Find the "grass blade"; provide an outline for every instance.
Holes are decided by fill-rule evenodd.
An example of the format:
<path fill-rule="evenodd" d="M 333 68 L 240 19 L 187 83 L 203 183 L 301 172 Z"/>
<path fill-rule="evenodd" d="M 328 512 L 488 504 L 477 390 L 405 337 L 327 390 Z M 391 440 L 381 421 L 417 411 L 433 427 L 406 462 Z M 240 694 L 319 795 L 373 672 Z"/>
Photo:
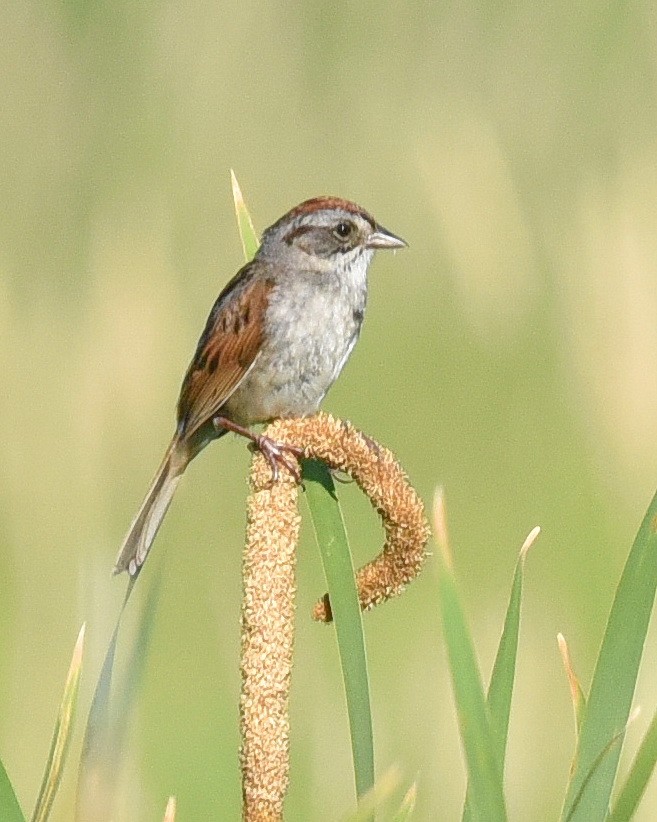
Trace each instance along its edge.
<path fill-rule="evenodd" d="M 140 613 L 135 635 L 129 657 L 125 665 L 125 673 L 117 704 L 116 717 L 113 730 L 113 747 L 118 751 L 123 749 L 123 742 L 127 731 L 128 723 L 141 681 L 148 655 L 148 650 L 155 622 L 155 616 L 160 594 L 162 576 L 160 567 L 155 573 L 145 602 Z"/>
<path fill-rule="evenodd" d="M 415 807 L 417 792 L 417 784 L 413 783 L 405 795 L 399 808 L 394 817 L 394 822 L 406 822 L 412 817 Z"/>
<path fill-rule="evenodd" d="M 310 460 L 303 463 L 303 475 L 308 505 L 325 572 L 333 616 L 345 688 L 350 728 L 357 796 L 361 797 L 371 789 L 374 783 L 373 737 L 367 664 L 361 614 L 355 581 L 355 574 L 341 510 L 338 504 L 333 480 L 328 469 L 323 463 Z"/>
<path fill-rule="evenodd" d="M 111 754 L 106 747 L 111 722 L 110 717 L 110 691 L 118 637 L 119 617 L 108 648 L 93 697 L 86 728 L 79 767 L 75 819 L 81 822 L 87 819 L 101 820 L 110 816 L 109 800 L 103 764 Z M 101 813 L 100 808 L 106 808 L 105 816 Z"/>
<path fill-rule="evenodd" d="M 19 804 L 12 785 L 3 763 L 0 760 L 0 819 L 4 822 L 25 822 L 25 818 Z"/>
<path fill-rule="evenodd" d="M 586 705 L 586 698 L 578 678 L 573 668 L 567 643 L 565 638 L 562 634 L 558 634 L 557 639 L 564 667 L 568 680 L 573 707 L 576 726 L 576 732 L 579 737 L 580 730 L 582 721 Z"/>
<path fill-rule="evenodd" d="M 79 767 L 75 818 L 81 822 L 87 819 L 99 820 L 110 817 L 111 811 L 109 807 L 110 797 L 108 796 L 106 763 L 111 754 L 108 748 L 111 723 L 110 708 L 110 693 L 120 624 L 136 580 L 132 577 L 128 584 L 125 597 L 113 632 L 94 693 L 86 727 Z"/>
<path fill-rule="evenodd" d="M 492 728 L 498 749 L 500 763 L 504 763 L 508 733 L 508 729 L 517 655 L 522 595 L 524 564 L 527 553 L 539 535 L 541 529 L 537 527 L 531 531 L 521 549 L 514 576 L 510 598 L 502 634 L 495 661 L 489 687 L 488 700 Z"/>
<path fill-rule="evenodd" d="M 530 532 L 521 549 L 515 570 L 510 597 L 502 633 L 491 677 L 487 699 L 491 725 L 495 744 L 497 760 L 500 764 L 501 773 L 503 774 L 516 663 L 518 644 L 522 595 L 524 564 L 527 553 L 539 535 L 541 529 L 537 527 Z M 469 822 L 471 818 L 468 787 L 463 815 L 463 822 Z"/>
<path fill-rule="evenodd" d="M 632 547 L 617 589 L 597 662 L 580 732 L 575 768 L 568 787 L 562 818 L 578 822 L 593 822 L 606 818 L 622 745 L 613 745 L 587 780 L 587 776 L 611 740 L 624 730 L 627 723 L 649 621 L 657 587 L 657 564 L 654 560 L 657 553 L 657 494 L 651 502 Z"/>
<path fill-rule="evenodd" d="M 358 806 L 356 810 L 345 818 L 345 822 L 369 822 L 374 816 L 377 811 L 381 811 L 384 805 L 391 797 L 400 784 L 400 775 L 398 769 L 394 766 L 385 772 L 373 785 L 368 792 L 359 798 Z"/>
<path fill-rule="evenodd" d="M 471 819 L 483 822 L 504 822 L 507 818 L 502 785 L 502 775 L 494 732 L 473 645 L 459 596 L 452 568 L 447 531 L 443 495 L 438 491 L 435 500 L 434 509 L 435 529 L 439 546 L 438 577 L 442 620 L 463 748 L 467 766 L 469 785 L 469 813 Z"/>
<path fill-rule="evenodd" d="M 60 781 L 70 741 L 75 712 L 84 645 L 85 625 L 83 625 L 79 633 L 74 650 L 67 677 L 55 727 L 49 755 L 40 790 L 32 817 L 32 822 L 44 822 L 48 819 Z"/>
<path fill-rule="evenodd" d="M 176 800 L 175 796 L 170 796 L 165 810 L 165 814 L 163 818 L 163 822 L 175 822 L 176 812 Z"/>
<path fill-rule="evenodd" d="M 636 811 L 657 763 L 657 714 L 655 714 L 638 750 L 623 787 L 616 801 L 608 822 L 629 822 Z"/>
<path fill-rule="evenodd" d="M 612 738 L 598 755 L 588 771 L 584 776 L 579 790 L 573 801 L 571 809 L 565 819 L 565 822 L 571 822 L 590 781 L 596 773 L 598 769 L 612 750 L 620 748 L 623 739 L 629 725 L 638 713 L 638 708 L 628 721 L 627 725 Z M 606 813 L 604 819 L 607 822 L 608 818 Z"/>
<path fill-rule="evenodd" d="M 251 260 L 255 254 L 259 246 L 259 240 L 257 236 L 249 213 L 244 202 L 243 196 L 236 177 L 232 169 L 231 174 L 232 191 L 240 238 L 242 244 L 244 256 L 247 262 Z"/>
<path fill-rule="evenodd" d="M 154 578 L 136 628 L 136 635 L 127 661 L 119 697 L 113 706 L 110 699 L 110 693 L 118 636 L 122 618 L 134 584 L 131 579 L 109 646 L 91 707 L 84 741 L 79 773 L 76 818 L 80 820 L 93 819 L 97 822 L 113 818 L 113 806 L 120 769 L 120 762 L 132 709 L 138 689 L 146 660 L 160 588 L 161 577 L 159 572 Z"/>

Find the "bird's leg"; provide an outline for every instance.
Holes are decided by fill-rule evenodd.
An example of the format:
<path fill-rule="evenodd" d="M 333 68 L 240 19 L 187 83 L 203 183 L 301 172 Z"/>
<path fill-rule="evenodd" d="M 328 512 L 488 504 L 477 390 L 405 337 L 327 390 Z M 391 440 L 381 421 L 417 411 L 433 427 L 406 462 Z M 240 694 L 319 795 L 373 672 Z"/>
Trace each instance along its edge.
<path fill-rule="evenodd" d="M 277 482 L 279 475 L 279 465 L 283 465 L 295 479 L 297 483 L 301 483 L 301 476 L 300 469 L 296 460 L 304 456 L 303 449 L 277 441 L 262 434 L 256 434 L 250 430 L 222 416 L 217 416 L 212 420 L 214 427 L 218 430 L 227 430 L 243 436 L 252 441 L 254 445 L 263 455 L 271 467 L 273 481 Z M 290 459 L 285 452 L 293 455 L 296 459 Z"/>

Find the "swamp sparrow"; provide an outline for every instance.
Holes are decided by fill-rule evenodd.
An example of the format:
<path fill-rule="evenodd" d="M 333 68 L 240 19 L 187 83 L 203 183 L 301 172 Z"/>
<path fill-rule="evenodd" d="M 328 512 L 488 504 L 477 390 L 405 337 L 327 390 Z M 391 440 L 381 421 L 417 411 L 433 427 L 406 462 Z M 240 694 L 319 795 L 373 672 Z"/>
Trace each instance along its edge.
<path fill-rule="evenodd" d="M 226 286 L 214 304 L 182 384 L 178 405 L 176 430 L 159 469 L 125 539 L 115 565 L 115 574 L 127 569 L 132 577 L 139 573 L 181 476 L 190 461 L 211 441 L 231 431 L 250 438 L 270 462 L 275 480 L 281 463 L 299 479 L 296 463 L 285 455 L 297 450 L 250 431 L 247 426 L 278 418 L 306 416 L 316 412 L 323 397 L 339 375 L 359 335 L 367 298 L 367 270 L 376 249 L 397 249 L 407 243 L 380 226 L 364 209 L 344 199 L 321 197 L 301 203 L 266 230 L 254 259 L 243 267 Z"/>

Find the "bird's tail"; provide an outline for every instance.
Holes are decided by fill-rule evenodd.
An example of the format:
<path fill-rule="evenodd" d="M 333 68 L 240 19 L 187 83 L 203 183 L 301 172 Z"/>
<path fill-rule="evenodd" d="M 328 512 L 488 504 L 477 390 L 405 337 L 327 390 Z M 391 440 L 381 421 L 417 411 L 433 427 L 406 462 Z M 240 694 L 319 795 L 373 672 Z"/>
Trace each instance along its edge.
<path fill-rule="evenodd" d="M 136 577 L 145 561 L 153 541 L 168 508 L 181 476 L 190 460 L 187 449 L 175 435 L 144 499 L 144 500 L 129 529 L 117 558 L 114 570 L 115 575 L 127 569 L 131 577 Z"/>

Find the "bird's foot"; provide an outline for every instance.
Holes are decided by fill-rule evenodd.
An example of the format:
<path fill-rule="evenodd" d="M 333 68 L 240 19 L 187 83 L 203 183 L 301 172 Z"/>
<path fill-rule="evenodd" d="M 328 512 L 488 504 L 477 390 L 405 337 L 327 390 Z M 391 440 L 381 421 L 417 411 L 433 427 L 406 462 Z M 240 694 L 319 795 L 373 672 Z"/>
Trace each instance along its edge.
<path fill-rule="evenodd" d="M 258 435 L 254 440 L 254 447 L 260 450 L 270 466 L 272 471 L 272 481 L 277 482 L 279 475 L 279 466 L 281 465 L 285 467 L 299 485 L 301 482 L 301 472 L 298 460 L 304 456 L 303 449 L 277 441 L 264 435 Z"/>
<path fill-rule="evenodd" d="M 252 441 L 252 448 L 257 448 L 264 456 L 272 470 L 272 482 L 276 482 L 279 477 L 279 469 L 281 465 L 285 467 L 293 477 L 297 483 L 301 484 L 301 470 L 297 461 L 305 455 L 303 449 L 277 441 L 263 434 L 256 434 L 245 427 L 233 422 L 225 417 L 218 416 L 213 419 L 213 426 L 218 430 L 230 431 L 245 437 Z"/>

